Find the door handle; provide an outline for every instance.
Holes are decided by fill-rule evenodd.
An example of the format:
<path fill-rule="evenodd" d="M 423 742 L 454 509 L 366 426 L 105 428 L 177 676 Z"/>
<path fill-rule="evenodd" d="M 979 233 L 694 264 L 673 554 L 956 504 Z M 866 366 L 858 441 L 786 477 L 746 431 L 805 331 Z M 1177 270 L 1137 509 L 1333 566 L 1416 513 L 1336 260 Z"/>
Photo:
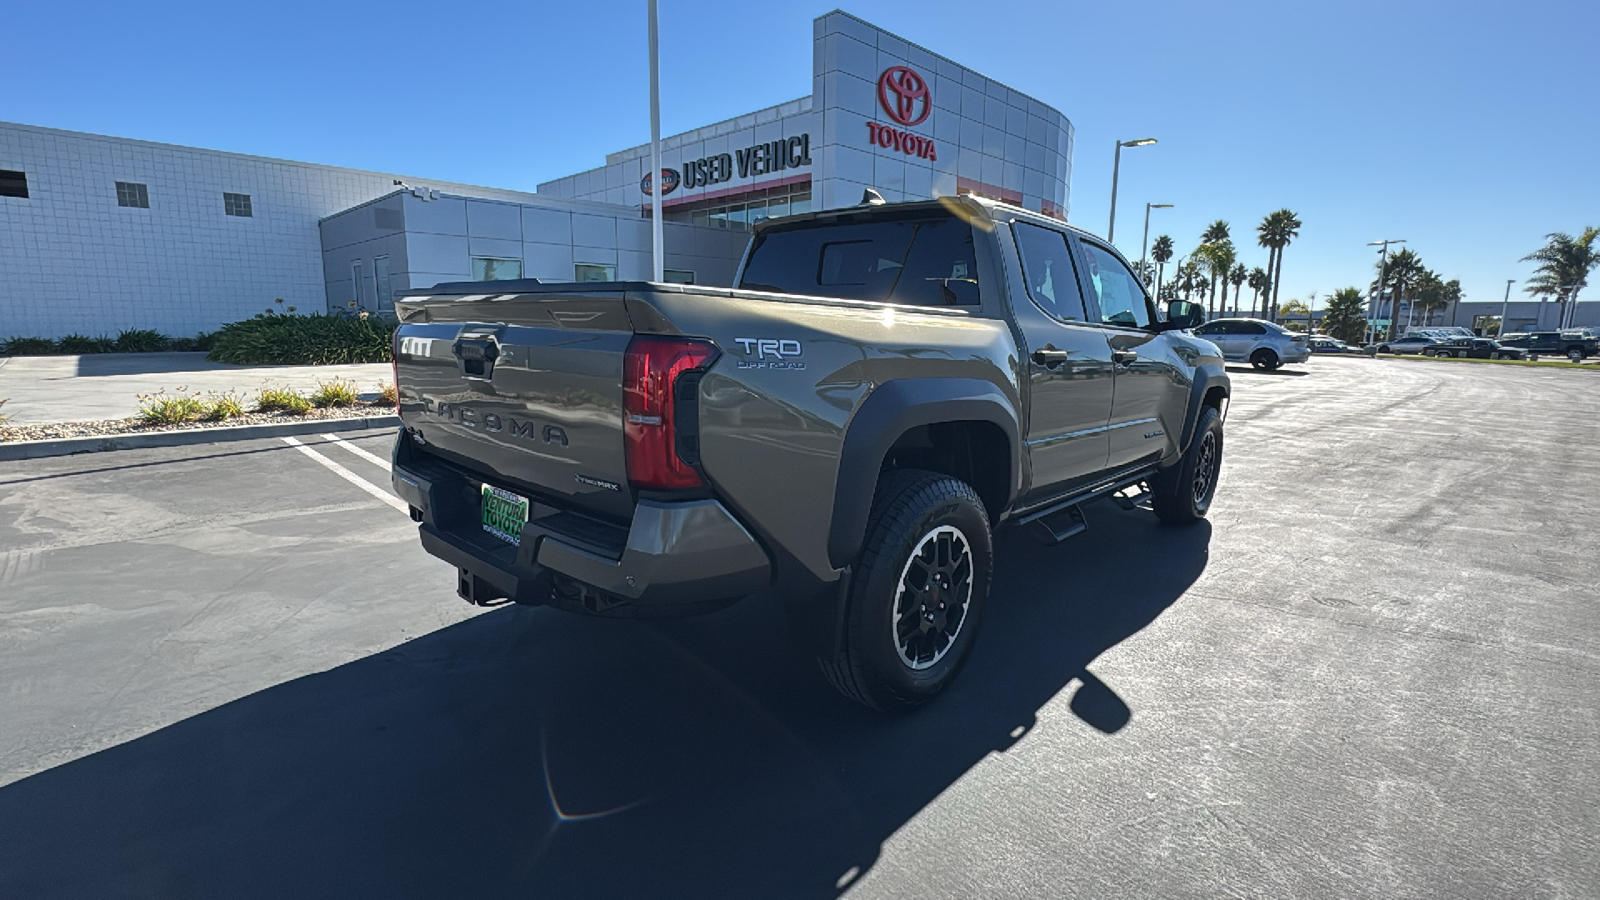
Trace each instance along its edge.
<path fill-rule="evenodd" d="M 1131 350 L 1114 350 L 1111 355 L 1112 362 L 1118 365 L 1129 366 L 1136 361 L 1138 357 L 1138 352 Z"/>
<path fill-rule="evenodd" d="M 1035 363 L 1043 366 L 1052 368 L 1066 362 L 1069 357 L 1069 351 L 1053 349 L 1041 349 L 1032 352 L 1032 358 Z"/>

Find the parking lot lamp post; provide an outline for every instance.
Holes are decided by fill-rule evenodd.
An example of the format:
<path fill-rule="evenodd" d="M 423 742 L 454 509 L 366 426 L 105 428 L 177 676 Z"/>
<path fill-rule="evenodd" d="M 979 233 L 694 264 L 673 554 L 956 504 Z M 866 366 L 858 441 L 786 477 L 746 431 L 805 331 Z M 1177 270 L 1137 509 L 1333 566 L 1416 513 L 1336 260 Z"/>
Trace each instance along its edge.
<path fill-rule="evenodd" d="M 1386 239 L 1381 241 L 1368 242 L 1367 246 L 1381 246 L 1380 255 L 1380 276 L 1378 280 L 1377 305 L 1372 316 L 1369 316 L 1367 343 L 1371 343 L 1375 340 L 1376 330 L 1376 312 L 1383 308 L 1384 283 L 1386 276 L 1386 263 L 1387 249 L 1390 244 L 1406 243 L 1404 239 Z M 1393 340 L 1395 323 L 1391 320 L 1389 328 L 1389 339 Z"/>
<path fill-rule="evenodd" d="M 1497 330 L 1496 340 L 1498 340 L 1504 337 L 1506 330 L 1506 324 L 1508 312 L 1510 290 L 1516 279 L 1507 279 L 1505 293 L 1502 308 L 1502 313 Z"/>
<path fill-rule="evenodd" d="M 1125 147 L 1135 147 L 1152 145 L 1158 142 L 1153 137 L 1126 141 L 1117 140 L 1115 149 L 1110 217 L 1108 226 L 1107 243 L 1112 243 L 1114 239 L 1114 230 L 1117 190 L 1120 166 L 1120 151 Z"/>
<path fill-rule="evenodd" d="M 1144 230 L 1139 268 L 1140 276 L 1143 277 L 1146 258 L 1148 251 L 1148 238 L 1150 211 L 1157 208 L 1172 208 L 1173 204 L 1155 204 L 1147 202 L 1144 223 Z"/>

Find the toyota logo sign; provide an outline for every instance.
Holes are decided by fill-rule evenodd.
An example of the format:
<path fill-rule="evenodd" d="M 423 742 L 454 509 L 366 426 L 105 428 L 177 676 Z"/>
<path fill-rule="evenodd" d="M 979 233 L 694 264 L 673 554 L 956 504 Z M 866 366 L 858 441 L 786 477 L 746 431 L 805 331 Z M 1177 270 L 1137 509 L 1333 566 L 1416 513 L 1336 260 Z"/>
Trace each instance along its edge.
<path fill-rule="evenodd" d="M 893 120 L 906 127 L 915 126 L 926 120 L 931 111 L 931 100 L 927 82 L 920 74 L 906 66 L 895 66 L 883 71 L 878 82 L 878 98 L 883 109 Z"/>
<path fill-rule="evenodd" d="M 662 192 L 663 196 L 672 192 L 679 186 L 680 176 L 676 170 L 669 168 L 661 168 Z M 647 195 L 653 194 L 653 179 L 651 174 L 647 172 L 643 177 L 640 183 L 640 190 Z"/>

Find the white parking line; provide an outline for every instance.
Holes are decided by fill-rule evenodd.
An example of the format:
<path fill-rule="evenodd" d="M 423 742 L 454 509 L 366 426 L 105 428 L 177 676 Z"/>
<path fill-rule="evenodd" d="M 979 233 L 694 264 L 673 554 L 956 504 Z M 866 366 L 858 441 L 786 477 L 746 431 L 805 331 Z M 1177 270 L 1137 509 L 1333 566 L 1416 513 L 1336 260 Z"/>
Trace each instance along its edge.
<path fill-rule="evenodd" d="M 409 516 L 409 509 L 407 504 L 391 494 L 363 479 L 332 460 L 327 458 L 293 437 L 286 436 L 281 439 L 294 447 L 337 475 L 400 512 Z"/>
<path fill-rule="evenodd" d="M 376 455 L 354 444 L 347 442 L 333 434 L 323 434 L 321 437 L 370 462 L 386 471 L 390 471 L 391 467 L 390 461 Z"/>

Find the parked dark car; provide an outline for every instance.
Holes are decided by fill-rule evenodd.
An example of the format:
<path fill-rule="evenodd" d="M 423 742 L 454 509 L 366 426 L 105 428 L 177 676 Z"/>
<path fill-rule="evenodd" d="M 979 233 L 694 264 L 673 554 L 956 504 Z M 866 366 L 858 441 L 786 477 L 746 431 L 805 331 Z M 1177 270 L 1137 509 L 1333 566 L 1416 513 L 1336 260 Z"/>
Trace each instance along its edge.
<path fill-rule="evenodd" d="M 1381 342 L 1376 346 L 1376 352 L 1400 355 L 1412 353 L 1425 353 L 1439 342 L 1439 338 L 1420 334 L 1409 334 L 1399 338 Z"/>
<path fill-rule="evenodd" d="M 1504 345 L 1492 339 L 1478 338 L 1457 338 L 1439 341 L 1423 350 L 1426 356 L 1485 359 L 1528 359 L 1528 353 L 1524 349 Z"/>
<path fill-rule="evenodd" d="M 1325 336 L 1314 336 L 1309 339 L 1310 350 L 1316 354 L 1373 355 L 1373 349 L 1352 346 L 1341 340 Z"/>
<path fill-rule="evenodd" d="M 1498 341 L 1502 346 L 1520 348 L 1526 351 L 1530 359 L 1542 355 L 1564 356 L 1573 362 L 1581 362 L 1600 353 L 1600 339 L 1577 332 L 1542 331 L 1538 332 L 1508 334 Z"/>

